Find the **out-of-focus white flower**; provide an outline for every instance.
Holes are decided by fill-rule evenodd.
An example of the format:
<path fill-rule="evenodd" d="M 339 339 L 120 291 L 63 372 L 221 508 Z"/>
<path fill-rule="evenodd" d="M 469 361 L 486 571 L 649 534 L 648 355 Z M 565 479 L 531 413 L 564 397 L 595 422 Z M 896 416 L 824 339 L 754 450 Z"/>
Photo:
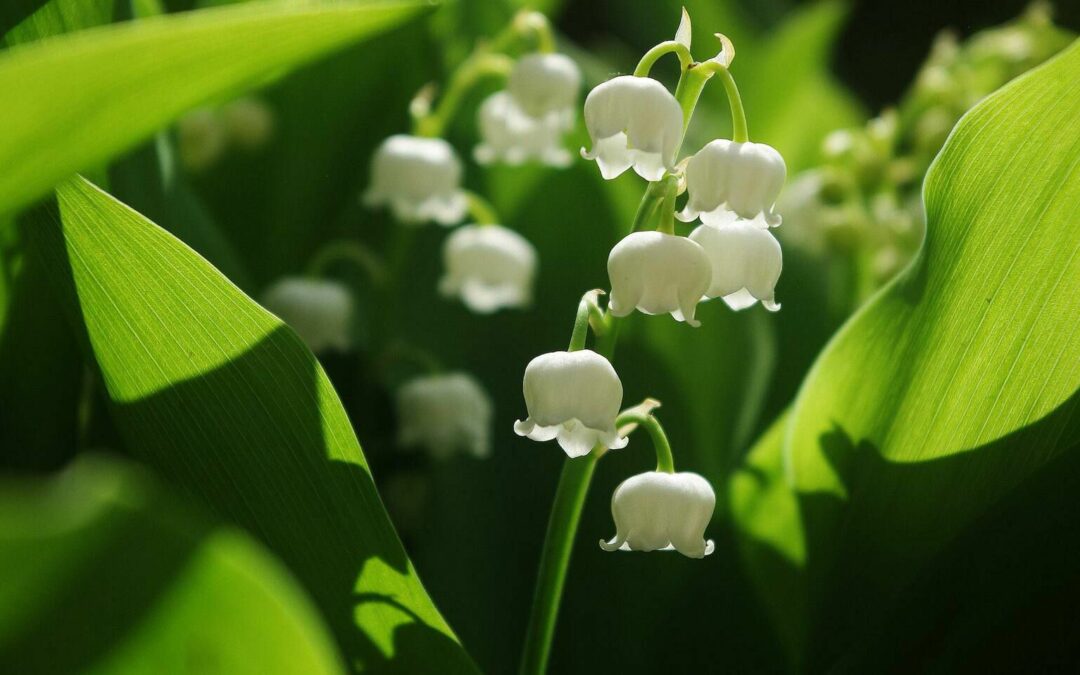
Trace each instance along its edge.
<path fill-rule="evenodd" d="M 565 55 L 553 53 L 535 53 L 524 56 L 516 62 L 508 78 L 507 89 L 522 111 L 529 116 L 539 120 L 552 115 L 560 118 L 565 123 L 572 121 L 581 85 L 581 73 L 574 61 Z"/>
<path fill-rule="evenodd" d="M 228 131 L 217 110 L 206 108 L 201 108 L 192 111 L 180 118 L 177 123 L 177 147 L 180 160 L 183 166 L 190 171 L 202 171 L 213 165 L 224 154 L 228 141 Z"/>
<path fill-rule="evenodd" d="M 562 145 L 563 133 L 569 129 L 565 116 L 552 115 L 539 119 L 526 115 L 508 92 L 502 91 L 492 95 L 485 100 L 478 110 L 478 126 L 482 142 L 474 149 L 474 156 L 479 163 L 488 164 L 500 161 L 510 165 L 517 165 L 534 159 L 552 167 L 564 167 L 570 164 L 571 155 Z"/>
<path fill-rule="evenodd" d="M 276 282 L 265 291 L 262 297 L 262 305 L 292 327 L 313 352 L 318 353 L 330 349 L 344 351 L 351 347 L 350 326 L 353 314 L 353 300 L 347 289 L 337 282 L 294 277 L 286 277 Z"/>
<path fill-rule="evenodd" d="M 527 306 L 531 303 L 533 282 L 537 264 L 536 250 L 526 239 L 514 231 L 498 225 L 467 225 L 455 230 L 445 241 L 443 251 L 445 273 L 439 284 L 440 292 L 448 296 L 458 296 L 470 310 L 479 313 L 490 313 L 502 308 Z"/>
<path fill-rule="evenodd" d="M 591 151 L 582 150 L 582 157 L 596 160 L 604 179 L 613 179 L 631 167 L 642 177 L 650 181 L 658 181 L 666 170 L 673 170 L 677 149 L 683 132 L 683 114 L 679 104 L 671 93 L 657 81 L 646 77 L 619 76 L 599 85 L 590 92 L 584 106 L 585 121 L 593 146 Z"/>
<path fill-rule="evenodd" d="M 477 457 L 484 457 L 490 454 L 490 429 L 492 414 L 492 404 L 485 390 L 473 377 L 464 372 L 422 377 L 411 380 L 398 389 L 396 397 L 398 420 L 398 444 L 404 447 L 423 445 L 437 459 L 444 459 L 456 452 L 464 452 Z"/>
<path fill-rule="evenodd" d="M 688 472 L 672 473 L 653 471 L 632 476 L 621 483 L 612 496 L 612 512 L 617 534 L 609 541 L 600 540 L 600 546 L 607 551 L 623 550 L 635 551 L 675 550 L 688 557 L 701 558 L 714 552 L 714 541 L 704 539 L 704 531 L 711 519 L 715 505 L 715 494 L 710 484 L 700 475 Z"/>
<path fill-rule="evenodd" d="M 462 166 L 452 147 L 444 139 L 426 138 L 399 134 L 387 138 L 377 150 L 372 161 L 372 183 L 362 199 L 369 206 L 389 206 L 397 218 L 404 223 L 416 224 L 431 220 L 448 226 L 460 221 L 466 213 L 467 201 L 461 186 Z"/>
<path fill-rule="evenodd" d="M 745 219 L 760 219 L 770 227 L 778 226 L 782 220 L 779 214 L 773 212 L 773 206 L 782 188 L 786 175 L 786 166 L 780 154 L 771 146 L 751 142 L 739 143 L 724 139 L 717 139 L 707 144 L 686 163 L 686 180 L 689 197 L 685 209 L 678 215 L 685 223 L 700 217 L 703 223 L 726 222 L 725 212 L 730 211 Z"/>
<path fill-rule="evenodd" d="M 701 246 L 687 238 L 654 231 L 632 233 L 619 242 L 609 254 L 608 271 L 611 287 L 609 309 L 614 316 L 626 316 L 636 308 L 646 314 L 659 314 L 670 313 L 675 319 L 696 327 L 701 324 L 694 317 L 697 304 L 709 289 L 711 277 L 711 263 Z"/>
<path fill-rule="evenodd" d="M 235 100 L 221 107 L 221 116 L 228 133 L 230 142 L 242 148 L 250 150 L 262 146 L 273 134 L 275 123 L 273 110 L 264 102 L 256 98 L 250 97 L 244 97 Z"/>
<path fill-rule="evenodd" d="M 524 377 L 523 390 L 529 416 L 526 420 L 515 422 L 516 434 L 540 441 L 556 440 L 570 458 L 587 455 L 597 444 L 612 449 L 625 447 L 627 439 L 619 436 L 615 427 L 615 420 L 621 407 L 623 390 L 619 377 L 607 359 L 590 350 L 552 352 L 535 357 L 527 366 Z"/>
<path fill-rule="evenodd" d="M 767 229 L 759 227 L 752 222 L 730 215 L 726 224 L 704 224 L 698 227 L 690 234 L 690 238 L 701 246 L 711 263 L 711 283 L 706 294 L 707 298 L 721 297 L 733 310 L 740 310 L 748 307 L 760 300 L 765 308 L 776 312 L 781 306 L 775 302 L 775 286 L 782 271 L 782 251 L 779 243 Z"/>

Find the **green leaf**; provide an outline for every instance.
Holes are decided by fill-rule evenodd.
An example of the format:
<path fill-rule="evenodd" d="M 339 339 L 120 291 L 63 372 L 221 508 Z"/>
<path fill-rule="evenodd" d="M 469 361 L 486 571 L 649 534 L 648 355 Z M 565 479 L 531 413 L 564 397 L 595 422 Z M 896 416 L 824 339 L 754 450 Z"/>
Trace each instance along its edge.
<path fill-rule="evenodd" d="M 0 623 L 0 658 L 9 672 L 178 673 L 190 672 L 331 674 L 344 671 L 316 610 L 282 565 L 247 535 L 234 528 L 217 525 L 188 508 L 140 470 L 111 458 L 86 456 L 52 479 L 0 479 Z"/>
<path fill-rule="evenodd" d="M 395 2 L 334 4 L 322 6 L 276 2 L 256 3 L 150 18 L 84 31 L 10 49 L 0 55 L 0 90 L 20 92 L 0 109 L 0 166 L 6 167 L 0 178 L 0 213 L 10 212 L 33 201 L 70 174 L 97 165 L 128 149 L 189 108 L 243 90 L 340 47 L 386 29 L 417 13 L 418 2 Z"/>
<path fill-rule="evenodd" d="M 62 225 L 43 217 L 34 230 L 40 247 L 84 321 L 90 345 L 112 403 L 113 417 L 129 451 L 171 483 L 198 497 L 218 515 L 255 533 L 287 564 L 319 605 L 351 665 L 376 672 L 472 672 L 474 667 L 422 587 L 382 507 L 365 460 L 342 405 L 319 364 L 293 332 L 243 294 L 209 264 L 175 238 L 81 178 L 62 183 L 57 192 Z"/>
<path fill-rule="evenodd" d="M 753 452 L 747 468 L 777 453 L 785 464 L 764 475 L 761 491 L 787 484 L 799 508 L 769 526 L 760 519 L 777 516 L 750 507 L 757 498 L 744 482 L 738 497 L 739 524 L 748 539 L 790 545 L 798 532 L 805 541 L 805 560 L 787 555 L 800 588 L 772 578 L 762 565 L 750 564 L 771 604 L 806 607 L 791 644 L 805 649 L 793 659 L 814 671 L 824 669 L 869 637 L 889 642 L 889 616 L 907 616 L 904 625 L 934 631 L 919 648 L 921 658 L 946 658 L 942 640 L 957 612 L 927 603 L 933 619 L 912 617 L 908 591 L 931 588 L 953 592 L 934 575 L 956 579 L 956 560 L 977 566 L 984 580 L 1015 575 L 1068 585 L 1075 598 L 1075 584 L 1057 568 L 1080 563 L 1080 552 L 1063 548 L 1048 556 L 978 555 L 991 549 L 984 537 L 1003 537 L 997 548 L 1024 551 L 1032 527 L 1061 542 L 1051 519 L 997 532 L 987 519 L 1007 502 L 1013 506 L 994 517 L 1012 517 L 1020 507 L 1037 514 L 1055 498 L 1075 514 L 1080 504 L 1063 477 L 1074 476 L 1080 450 L 1080 329 L 1080 222 L 1074 210 L 1080 199 L 1080 88 L 1080 43 L 1067 51 L 984 100 L 961 120 L 928 174 L 924 187 L 928 226 L 925 243 L 913 265 L 848 322 L 817 361 L 793 407 L 785 430 L 769 434 Z M 954 635 L 986 634 L 992 628 L 976 619 Z M 867 650 L 848 664 L 871 672 Z M 1009 589 L 1013 610 L 1032 599 Z M 1059 524 L 1071 533 L 1077 526 L 1072 521 Z M 1054 487 L 1029 490 L 1034 481 Z"/>
<path fill-rule="evenodd" d="M 3 34 L 3 44 L 8 47 L 41 39 L 47 37 L 109 23 L 113 17 L 115 0 L 52 0 L 45 2 L 38 0 L 13 0 L 0 11 L 0 34 Z"/>

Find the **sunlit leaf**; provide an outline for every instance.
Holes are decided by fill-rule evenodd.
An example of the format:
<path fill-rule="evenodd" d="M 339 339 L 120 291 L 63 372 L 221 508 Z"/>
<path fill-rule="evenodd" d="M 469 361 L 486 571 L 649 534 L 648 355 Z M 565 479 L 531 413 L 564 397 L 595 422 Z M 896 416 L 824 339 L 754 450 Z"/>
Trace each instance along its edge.
<path fill-rule="evenodd" d="M 928 227 L 926 241 L 913 265 L 852 319 L 819 358 L 793 406 L 785 429 L 771 432 L 756 449 L 736 491 L 745 534 L 756 541 L 787 540 L 801 529 L 806 559 L 785 555 L 799 584 L 782 583 L 753 559 L 750 564 L 771 604 L 807 608 L 791 622 L 803 633 L 789 641 L 804 652 L 794 659 L 814 670 L 825 669 L 856 645 L 887 633 L 888 616 L 902 616 L 909 629 L 927 631 L 920 658 L 946 658 L 945 633 L 971 641 L 1025 606 L 1033 599 L 1010 589 L 981 625 L 976 616 L 963 630 L 948 623 L 957 618 L 946 600 L 926 608 L 938 613 L 913 619 L 907 590 L 934 588 L 940 596 L 952 589 L 930 577 L 961 579 L 955 564 L 977 567 L 985 580 L 1014 575 L 1043 582 L 1040 592 L 1053 592 L 1053 583 L 1075 586 L 1058 568 L 1075 568 L 1080 552 L 1070 549 L 1012 560 L 1000 552 L 1028 549 L 1032 526 L 1051 539 L 1077 526 L 1058 517 L 1063 499 L 1076 514 L 1075 490 L 1065 480 L 1074 475 L 1080 430 L 1076 404 L 1080 380 L 1080 224 L 1074 208 L 1080 199 L 1080 87 L 1080 44 L 1074 47 L 991 96 L 963 117 L 928 174 L 924 188 Z M 762 490 L 788 485 L 798 506 L 783 522 L 764 523 L 777 513 L 750 507 L 757 497 L 745 486 L 755 473 L 754 462 L 772 457 L 772 471 L 763 471 Z M 1006 521 L 1021 508 L 1032 513 L 1051 508 L 1056 517 L 999 532 L 986 519 L 1008 501 L 1012 508 L 994 517 Z M 855 671 L 877 670 L 849 655 Z M 874 650 L 863 650 L 859 659 L 872 659 Z M 775 467 L 777 448 L 785 464 Z"/>
<path fill-rule="evenodd" d="M 112 459 L 87 455 L 53 479 L 0 479 L 0 633 L 0 658 L 8 672 L 179 673 L 183 672 L 332 674 L 344 671 L 320 617 L 284 567 L 248 536 L 235 528 L 218 525 L 184 505 L 139 469 Z"/>
<path fill-rule="evenodd" d="M 41 42 L 18 46 L 0 54 L 0 90 L 19 93 L 0 106 L 0 167 L 0 214 L 28 204 L 71 173 L 94 166 L 127 149 L 190 107 L 248 88 L 342 46 L 385 29 L 413 15 L 420 5 L 416 1 L 368 3 L 296 4 L 277 2 L 255 3 L 150 18 L 83 31 Z"/>
<path fill-rule="evenodd" d="M 7 47 L 44 38 L 50 36 L 109 23 L 113 16 L 115 0 L 9 0 L 0 11 L 0 32 L 3 36 L 2 44 Z"/>
<path fill-rule="evenodd" d="M 280 556 L 317 602 L 350 664 L 377 672 L 472 672 L 473 665 L 424 591 L 383 509 L 359 445 L 338 398 L 317 361 L 292 331 L 240 292 L 214 268 L 172 236 L 83 179 L 73 179 L 58 188 L 60 221 L 44 213 L 36 224 L 37 242 L 87 331 L 91 350 L 112 403 L 112 414 L 128 450 L 169 482 L 196 496 L 220 516 L 252 531 Z"/>

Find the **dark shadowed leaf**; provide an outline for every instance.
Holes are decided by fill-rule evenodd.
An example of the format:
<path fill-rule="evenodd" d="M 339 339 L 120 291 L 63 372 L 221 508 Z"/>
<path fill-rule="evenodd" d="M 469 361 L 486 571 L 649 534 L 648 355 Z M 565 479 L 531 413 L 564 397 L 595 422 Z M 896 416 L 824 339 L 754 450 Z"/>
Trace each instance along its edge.
<path fill-rule="evenodd" d="M 741 529 L 765 556 L 786 560 L 786 565 L 767 564 L 752 554 L 749 563 L 772 607 L 783 604 L 794 614 L 785 630 L 797 662 L 819 671 L 841 659 L 855 671 L 879 671 L 878 659 L 917 659 L 948 667 L 962 650 L 1000 639 L 1038 614 L 1039 597 L 1074 597 L 1077 590 L 1066 570 L 1075 569 L 1080 553 L 1074 546 L 1025 557 L 1049 540 L 1068 541 L 1077 530 L 1075 480 L 1080 427 L 1077 404 L 1080 373 L 1080 224 L 1075 207 L 1080 198 L 1080 45 L 990 96 L 962 119 L 929 172 L 924 188 L 928 227 L 926 242 L 912 266 L 853 318 L 818 359 L 784 425 L 769 432 L 752 454 L 735 493 Z M 976 597 L 970 580 L 976 572 L 985 584 L 1011 578 L 1001 589 L 982 588 L 996 601 L 970 613 L 956 613 L 964 598 Z M 797 509 L 755 507 L 784 499 L 768 494 L 786 489 Z M 867 647 L 919 644 L 918 653 Z M 1048 515 L 1022 527 L 1022 513 Z M 1076 640 L 1061 639 L 1056 648 L 1069 650 Z M 799 536 L 806 542 L 803 556 L 795 555 Z M 1026 627 L 1015 634 L 1031 638 L 1035 632 Z"/>
<path fill-rule="evenodd" d="M 120 461 L 89 454 L 52 479 L 0 478 L 0 637 L 0 657 L 7 672 L 30 673 L 86 672 L 103 673 L 285 673 L 323 675 L 343 672 L 342 664 L 314 607 L 282 565 L 240 529 L 218 525 L 169 494 L 146 473 Z"/>
<path fill-rule="evenodd" d="M 244 295 L 206 261 L 154 224 L 81 178 L 63 183 L 58 191 L 60 221 L 43 213 L 36 229 L 39 247 L 88 332 L 88 341 L 112 403 L 112 414 L 128 450 L 172 484 L 196 496 L 218 515 L 255 533 L 287 564 L 319 605 L 349 663 L 376 672 L 471 672 L 474 667 L 419 582 L 384 511 L 358 443 L 339 400 L 319 364 L 291 330 Z"/>

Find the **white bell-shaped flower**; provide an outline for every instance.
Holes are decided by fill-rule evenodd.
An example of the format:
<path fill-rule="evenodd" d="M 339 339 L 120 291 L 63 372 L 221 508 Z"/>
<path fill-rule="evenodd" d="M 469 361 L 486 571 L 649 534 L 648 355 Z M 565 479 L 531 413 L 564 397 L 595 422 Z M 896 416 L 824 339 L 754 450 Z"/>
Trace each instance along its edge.
<path fill-rule="evenodd" d="M 626 316 L 636 308 L 646 314 L 659 314 L 670 313 L 675 319 L 696 327 L 701 323 L 694 318 L 696 307 L 710 287 L 712 265 L 701 246 L 687 238 L 654 231 L 632 233 L 620 241 L 611 251 L 608 260 L 608 272 L 611 285 L 609 309 L 614 316 Z"/>
<path fill-rule="evenodd" d="M 783 219 L 772 210 L 786 178 L 786 166 L 781 155 L 771 146 L 751 142 L 739 143 L 724 139 L 717 139 L 707 144 L 687 162 L 685 175 L 689 201 L 678 217 L 686 223 L 700 217 L 705 224 L 726 221 L 726 212 L 730 211 L 745 219 L 759 219 L 766 226 L 777 227 Z"/>
<path fill-rule="evenodd" d="M 690 238 L 701 246 L 712 264 L 711 284 L 706 294 L 707 298 L 721 297 L 733 310 L 740 310 L 748 307 L 760 300 L 765 308 L 776 312 L 781 306 L 775 302 L 775 287 L 782 270 L 782 253 L 780 244 L 768 230 L 731 214 L 725 224 L 702 224 L 690 234 Z"/>
<path fill-rule="evenodd" d="M 525 114 L 539 120 L 553 115 L 566 122 L 572 121 L 582 80 L 581 73 L 575 62 L 565 55 L 554 53 L 535 53 L 524 56 L 516 62 L 508 78 L 507 90 Z"/>
<path fill-rule="evenodd" d="M 571 352 L 562 351 L 543 354 L 533 359 L 526 368 L 523 384 L 524 395 L 529 416 L 526 420 L 515 422 L 516 434 L 540 441 L 556 440 L 570 458 L 587 455 L 597 444 L 611 449 L 624 448 L 628 440 L 618 434 L 614 423 L 621 407 L 623 391 L 620 379 L 609 361 L 590 349 Z"/>
<path fill-rule="evenodd" d="M 493 408 L 490 398 L 481 385 L 471 376 L 465 373 L 453 373 L 415 378 L 397 389 L 396 404 L 398 419 L 398 444 L 404 447 L 423 446 L 436 458 L 444 460 L 456 452 L 463 452 L 478 457 L 490 455 L 490 430 Z"/>
<path fill-rule="evenodd" d="M 443 225 L 451 225 L 461 220 L 466 213 L 467 201 L 461 186 L 462 166 L 452 147 L 444 139 L 426 138 L 399 134 L 387 138 L 380 146 L 373 157 L 371 171 L 371 185 L 362 199 L 369 206 L 389 206 L 396 218 L 410 225 L 433 220 Z"/>
<path fill-rule="evenodd" d="M 263 294 L 262 303 L 265 308 L 275 314 L 296 331 L 312 352 L 331 350 L 345 351 L 351 346 L 350 327 L 353 315 L 353 300 L 348 290 L 337 282 L 296 277 L 286 277 L 274 283 Z"/>
<path fill-rule="evenodd" d="M 714 541 L 704 539 L 704 532 L 712 517 L 716 500 L 714 490 L 706 479 L 697 474 L 688 472 L 672 473 L 652 471 L 629 477 L 617 487 L 612 498 L 612 511 L 617 533 L 610 541 L 600 540 L 600 546 L 607 551 L 623 550 L 635 551 L 675 550 L 688 557 L 701 558 L 713 553 Z"/>
<path fill-rule="evenodd" d="M 443 295 L 459 297 L 470 310 L 479 313 L 490 313 L 502 308 L 525 307 L 531 303 L 533 285 L 537 264 L 537 254 L 532 244 L 518 233 L 498 225 L 466 225 L 455 230 L 445 241 L 443 251 L 445 273 L 439 284 L 439 290 Z"/>
<path fill-rule="evenodd" d="M 677 150 L 683 132 L 683 115 L 681 107 L 672 94 L 658 81 L 645 77 L 619 76 L 599 85 L 591 91 L 585 101 L 584 114 L 586 124 L 593 146 L 591 151 L 582 150 L 582 157 L 596 160 L 604 179 L 613 179 L 631 167 L 642 177 L 650 181 L 660 180 L 666 170 L 673 169 Z"/>
<path fill-rule="evenodd" d="M 536 160 L 548 166 L 563 167 L 569 165 L 572 157 L 562 144 L 563 134 L 572 126 L 567 116 L 551 115 L 538 119 L 525 114 L 508 92 L 502 91 L 489 96 L 478 109 L 478 126 L 482 142 L 474 149 L 474 157 L 481 164 L 501 162 L 511 165 L 518 165 L 531 160 Z"/>

